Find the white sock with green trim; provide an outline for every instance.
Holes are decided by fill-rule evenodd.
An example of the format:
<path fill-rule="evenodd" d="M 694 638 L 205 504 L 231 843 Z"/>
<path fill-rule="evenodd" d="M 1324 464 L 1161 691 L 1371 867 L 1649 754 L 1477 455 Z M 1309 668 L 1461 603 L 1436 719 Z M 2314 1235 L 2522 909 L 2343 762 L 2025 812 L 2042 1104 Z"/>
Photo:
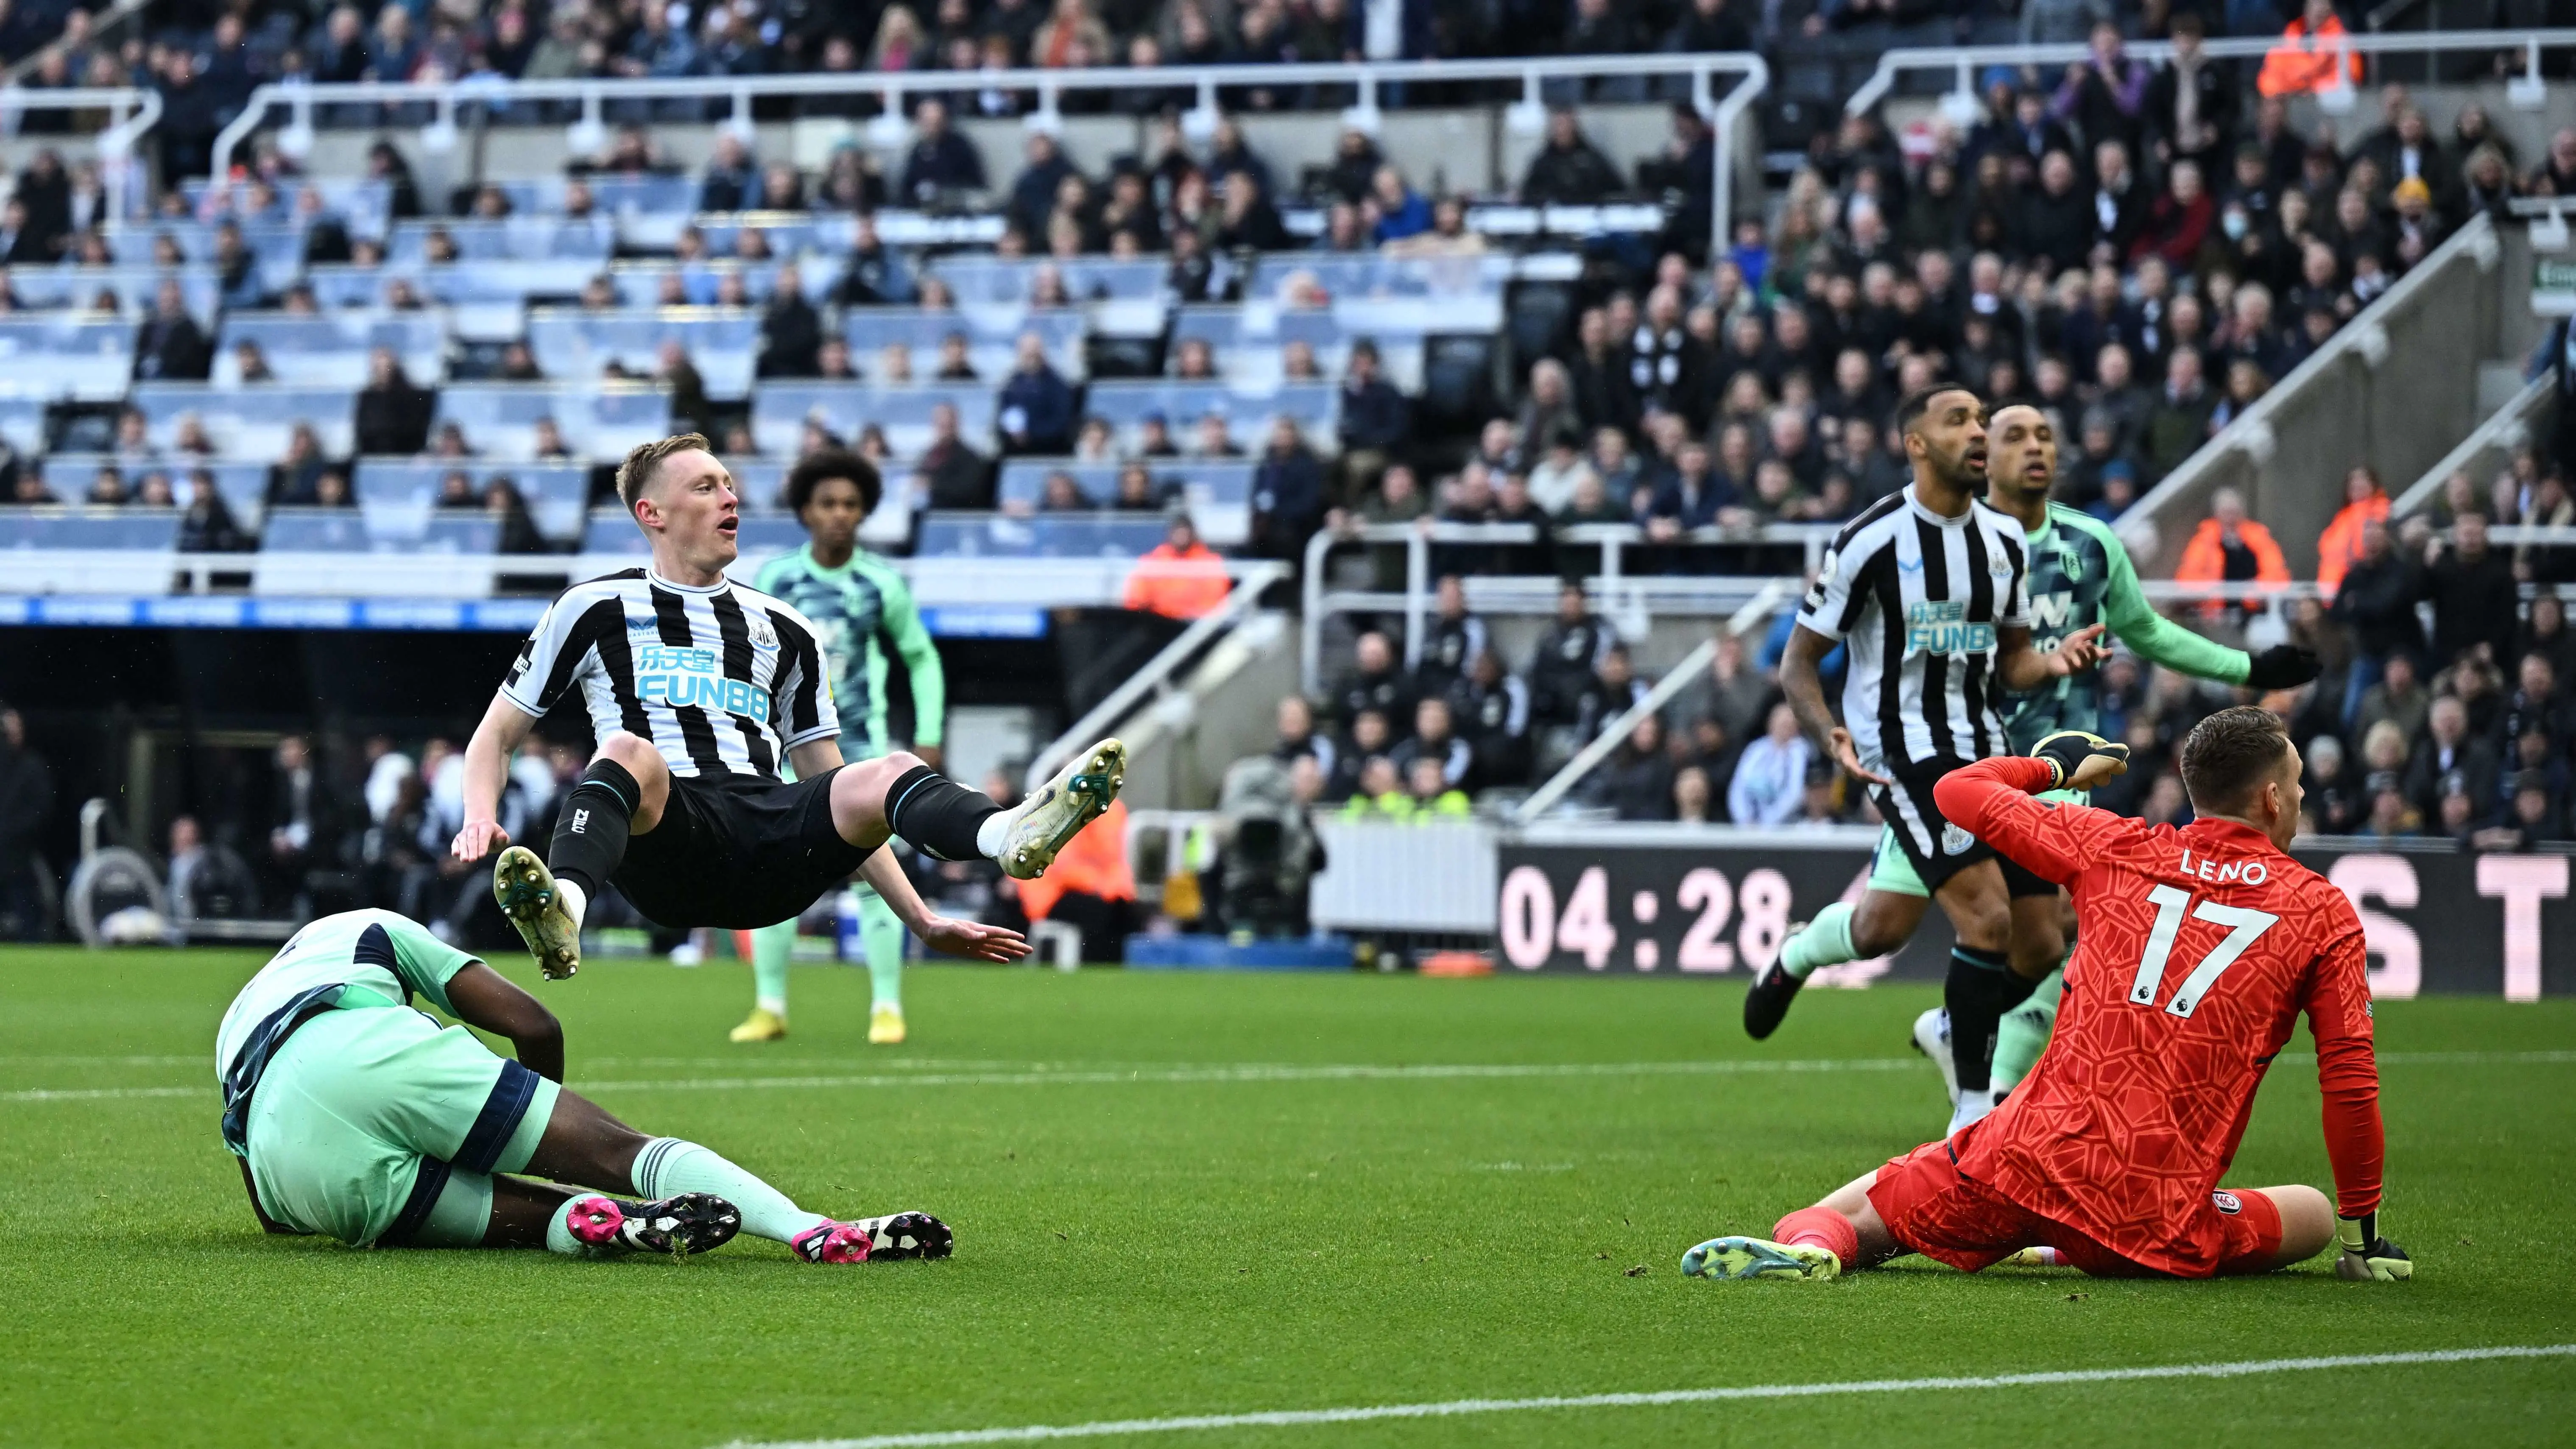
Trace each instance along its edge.
<path fill-rule="evenodd" d="M 711 1193 L 734 1205 L 742 1213 L 742 1230 L 783 1243 L 829 1219 L 800 1209 L 774 1187 L 702 1145 L 668 1137 L 652 1139 L 639 1153 L 630 1174 L 641 1197 L 659 1199 L 687 1192 Z"/>
<path fill-rule="evenodd" d="M 1803 980 L 1818 968 L 1849 962 L 1857 955 L 1851 937 L 1851 922 L 1855 912 L 1850 903 L 1836 902 L 1820 910 L 1807 928 L 1793 936 L 1782 949 L 1780 959 L 1781 968 L 1792 977 Z"/>

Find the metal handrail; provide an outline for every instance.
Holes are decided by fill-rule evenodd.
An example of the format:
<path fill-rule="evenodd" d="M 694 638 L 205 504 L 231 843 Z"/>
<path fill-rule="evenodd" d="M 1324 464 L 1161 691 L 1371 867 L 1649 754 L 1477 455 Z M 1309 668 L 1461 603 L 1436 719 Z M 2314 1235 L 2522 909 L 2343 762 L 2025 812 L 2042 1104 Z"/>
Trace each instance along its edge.
<path fill-rule="evenodd" d="M 2526 427 L 2530 416 L 2555 388 L 2552 377 L 2545 375 L 2530 382 L 2474 430 L 2397 498 L 2390 508 L 2390 518 L 2402 518 L 2427 505 L 2437 494 L 2452 472 L 2465 468 L 2473 458 L 2489 447 L 2498 445 L 2509 434 Z"/>
<path fill-rule="evenodd" d="M 105 46 L 115 40 L 116 33 L 150 6 L 154 0 L 115 0 L 114 4 L 92 15 L 88 44 L 94 47 Z M 67 49 L 69 42 L 66 37 L 58 36 L 0 71 L 0 88 L 15 88 L 36 71 L 46 56 Z"/>
<path fill-rule="evenodd" d="M 1215 637 L 1234 628 L 1255 607 L 1269 586 L 1290 573 L 1285 562 L 1267 561 L 1243 570 L 1222 605 L 1194 621 L 1140 669 L 1038 753 L 1028 767 L 1025 788 L 1034 790 L 1045 784 L 1061 765 L 1133 712 L 1150 694 L 1158 696 L 1171 688 L 1171 677 Z"/>
<path fill-rule="evenodd" d="M 1705 669 L 1716 650 L 1720 635 L 1713 633 L 1677 662 L 1637 703 L 1608 724 L 1563 767 L 1518 805 L 1511 818 L 1515 824 L 1527 824 L 1537 819 L 1601 763 L 1648 715 L 1658 713 Z M 1787 590 L 1779 581 L 1771 582 L 1726 621 L 1725 632 L 1738 637 L 1764 625 Z"/>
<path fill-rule="evenodd" d="M 2490 218 L 2481 212 L 2407 273 L 2386 292 L 2193 453 L 2125 513 L 2112 527 L 2135 552 L 2152 548 L 2156 515 L 2190 493 L 2202 474 L 2233 450 L 2242 450 L 2259 466 L 2270 459 L 2279 444 L 2269 419 L 2297 391 L 2355 352 L 2374 367 L 2387 356 L 2392 342 L 2378 318 L 2391 314 L 2463 255 L 2485 272 L 2500 262 L 2503 248 Z"/>
<path fill-rule="evenodd" d="M 437 108 L 423 141 L 452 147 L 458 104 L 500 105 L 533 101 L 578 101 L 583 119 L 572 129 L 590 151 L 605 141 L 604 106 L 611 101 L 694 98 L 731 101 L 727 127 L 748 135 L 755 98 L 877 93 L 885 109 L 870 130 L 879 149 L 894 149 L 904 135 L 901 101 L 907 95 L 951 93 L 962 87 L 1035 92 L 1040 105 L 1023 123 L 1035 130 L 1060 130 L 1059 96 L 1068 91 L 1194 90 L 1198 101 L 1183 123 L 1200 136 L 1215 127 L 1221 88 L 1249 85 L 1350 85 L 1357 102 L 1342 113 L 1346 124 L 1374 134 L 1379 125 L 1378 87 L 1409 82 L 1520 81 L 1524 93 L 1512 109 L 1515 128 L 1537 129 L 1544 116 L 1544 85 L 1549 80 L 1686 75 L 1692 82 L 1692 103 L 1715 131 L 1714 234 L 1724 237 L 1731 214 L 1732 134 L 1740 117 L 1767 88 L 1771 70 L 1761 55 L 1746 52 L 1655 55 L 1174 67 L 827 73 L 674 79 L 507 80 L 488 76 L 436 82 L 261 85 L 213 144 L 212 175 L 227 175 L 235 150 L 263 124 L 270 106 L 288 106 L 295 126 L 309 134 L 317 104 L 429 102 Z M 1742 78 L 1720 97 L 1711 82 L 1722 74 Z"/>
<path fill-rule="evenodd" d="M 1324 566 L 1327 554 L 1336 545 L 1401 543 L 1407 548 L 1407 582 L 1401 607 L 1405 617 L 1405 661 L 1408 668 L 1418 663 L 1423 625 L 1433 604 L 1428 551 L 1433 544 L 1530 544 L 1540 536 L 1534 523 L 1419 522 L 1370 524 L 1318 530 L 1305 545 L 1302 594 L 1301 678 L 1313 689 L 1321 677 L 1320 623 L 1328 610 Z M 1823 553 L 1842 525 L 1769 523 L 1750 529 L 1707 526 L 1682 534 L 1676 543 L 1719 545 L 1796 544 L 1805 551 L 1807 568 L 1818 568 Z M 1604 592 L 1622 584 L 1625 548 L 1645 543 L 1646 531 L 1636 524 L 1585 524 L 1554 530 L 1557 542 L 1602 550 L 1602 569 L 1596 580 Z"/>
<path fill-rule="evenodd" d="M 2576 47 L 2576 28 L 2383 34 L 2353 33 L 2313 44 L 2283 36 L 2209 38 L 2200 44 L 2200 54 L 2211 59 L 2258 58 L 2287 47 L 2311 54 L 2374 55 L 2524 50 L 2526 73 L 2509 84 L 2508 101 L 2520 108 L 2535 109 L 2545 101 L 2545 84 L 2539 70 L 2542 49 Z M 1950 96 L 1966 98 L 1967 112 L 1955 114 L 1962 122 L 1982 104 L 1975 89 L 1975 74 L 1984 67 L 2062 65 L 2091 58 L 2090 46 L 2072 41 L 2061 44 L 1902 48 L 1883 52 L 1873 73 L 1846 101 L 1846 114 L 1865 115 L 1890 93 L 1900 73 L 1954 69 L 1957 82 Z M 2169 61 L 2177 52 L 2173 42 L 2133 41 L 2124 43 L 2122 53 L 2128 58 L 2150 62 Z M 2355 88 L 2343 83 L 2319 93 L 2320 106 L 2332 113 L 2351 108 Z M 1961 103 L 1954 98 L 1943 103 L 1956 109 Z"/>
<path fill-rule="evenodd" d="M 131 155 L 140 138 L 155 125 L 163 113 L 164 103 L 157 89 L 128 87 L 77 87 L 53 89 L 14 87 L 0 88 L 0 118 L 5 118 L 5 129 L 14 133 L 22 116 L 29 111 L 105 109 L 116 119 L 96 134 L 93 144 L 101 161 L 122 161 Z"/>

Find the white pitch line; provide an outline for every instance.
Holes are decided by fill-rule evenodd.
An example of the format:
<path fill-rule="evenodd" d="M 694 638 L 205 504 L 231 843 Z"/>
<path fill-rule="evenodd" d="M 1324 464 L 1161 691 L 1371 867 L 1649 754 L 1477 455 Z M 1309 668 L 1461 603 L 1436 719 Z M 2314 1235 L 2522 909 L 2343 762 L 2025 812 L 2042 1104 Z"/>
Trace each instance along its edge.
<path fill-rule="evenodd" d="M 718 1091 L 773 1089 L 808 1090 L 940 1086 L 1041 1086 L 1547 1079 L 1902 1072 L 1927 1066 L 1918 1056 L 1853 1059 L 1747 1059 L 1599 1063 L 1476 1064 L 1252 1064 L 953 1072 L 881 1072 L 868 1074 L 576 1081 L 570 1085 L 583 1092 Z M 86 1101 L 214 1096 L 210 1086 L 47 1088 L 0 1091 L 0 1102 Z M 2576 1063 L 2576 1049 L 2551 1051 L 2384 1053 L 2377 1058 L 2381 1065 L 2523 1065 Z M 2292 1065 L 2314 1061 L 2311 1054 L 2285 1052 L 2277 1062 Z"/>
<path fill-rule="evenodd" d="M 1191 1431 L 1300 1426 L 1531 1411 L 1662 1406 L 1737 1400 L 1804 1398 L 1904 1392 L 1971 1390 L 2166 1379 L 2219 1378 L 2350 1368 L 2576 1356 L 2576 1343 L 2022 1373 L 1992 1376 L 1865 1380 L 1506 1399 L 1470 1399 L 1425 1403 L 1104 1421 L 1064 1425 L 1032 1425 L 795 1441 L 733 1441 L 724 1449 L 934 1449 L 943 1446 L 1043 1441 Z"/>

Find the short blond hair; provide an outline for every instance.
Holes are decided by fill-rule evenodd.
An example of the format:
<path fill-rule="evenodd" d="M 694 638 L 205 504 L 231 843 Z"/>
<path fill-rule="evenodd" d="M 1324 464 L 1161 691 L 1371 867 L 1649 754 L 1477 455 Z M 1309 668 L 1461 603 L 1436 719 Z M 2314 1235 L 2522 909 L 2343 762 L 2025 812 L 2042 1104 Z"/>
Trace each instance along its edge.
<path fill-rule="evenodd" d="M 704 434 L 686 433 L 639 445 L 628 452 L 616 474 L 617 491 L 623 505 L 631 515 L 644 489 L 653 481 L 663 461 L 679 452 L 693 450 L 712 450 L 711 442 Z"/>

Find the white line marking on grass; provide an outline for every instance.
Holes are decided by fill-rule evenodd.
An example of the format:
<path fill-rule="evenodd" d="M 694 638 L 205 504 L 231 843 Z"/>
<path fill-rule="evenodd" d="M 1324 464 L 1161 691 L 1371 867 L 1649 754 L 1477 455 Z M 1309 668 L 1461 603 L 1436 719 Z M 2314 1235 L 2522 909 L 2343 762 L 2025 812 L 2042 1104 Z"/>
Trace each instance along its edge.
<path fill-rule="evenodd" d="M 906 1449 L 1260 1427 L 1282 1427 L 1549 1410 L 1660 1406 L 1736 1400 L 1816 1397 L 2192 1378 L 2223 1378 L 2347 1368 L 2576 1356 L 2576 1344 L 2555 1344 L 2025 1373 L 1975 1377 L 1938 1377 L 1785 1384 L 1512 1399 L 1471 1399 L 1426 1403 L 1105 1421 L 1065 1425 L 1034 1425 L 777 1442 L 734 1441 L 725 1449 Z"/>
<path fill-rule="evenodd" d="M 1235 1064 L 1008 1070 L 625 1080 L 579 1080 L 570 1085 L 582 1092 L 711 1091 L 956 1086 L 1064 1086 L 1134 1084 L 1200 1084 L 1436 1080 L 1493 1080 L 1900 1072 L 1929 1069 L 1919 1056 L 1853 1059 L 1748 1059 L 1606 1063 L 1458 1064 Z M 0 1090 L 0 1102 L 84 1101 L 216 1096 L 213 1085 Z M 2576 1063 L 2576 1049 L 2554 1051 L 2381 1053 L 2376 1060 L 2383 1066 L 2444 1065 L 2520 1065 Z M 2311 1054 L 2287 1053 L 2277 1062 L 2292 1065 L 2314 1062 Z"/>

